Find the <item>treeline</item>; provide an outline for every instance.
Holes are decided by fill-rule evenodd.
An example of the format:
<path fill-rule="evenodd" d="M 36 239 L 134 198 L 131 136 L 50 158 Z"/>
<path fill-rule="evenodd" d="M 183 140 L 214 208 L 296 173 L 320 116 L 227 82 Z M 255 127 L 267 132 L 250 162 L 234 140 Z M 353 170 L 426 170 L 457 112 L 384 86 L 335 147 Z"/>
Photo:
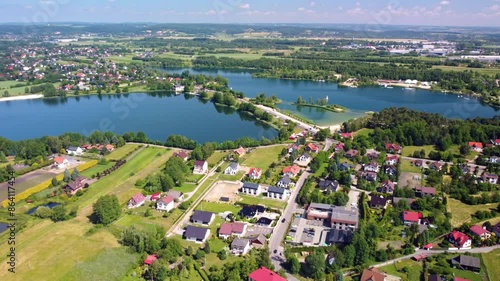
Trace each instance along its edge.
<path fill-rule="evenodd" d="M 383 146 L 387 143 L 395 143 L 405 146 L 412 146 L 435 145 L 443 152 L 453 145 L 465 145 L 467 142 L 472 141 L 487 143 L 492 139 L 496 139 L 500 134 L 500 116 L 489 119 L 483 118 L 478 118 L 466 120 L 449 119 L 440 115 L 421 112 L 416 111 L 405 108 L 389 108 L 373 114 L 370 118 L 345 122 L 343 126 L 346 131 L 356 131 L 363 128 L 369 128 L 374 129 L 370 136 L 371 141 L 375 144 L 378 149 L 384 150 Z"/>

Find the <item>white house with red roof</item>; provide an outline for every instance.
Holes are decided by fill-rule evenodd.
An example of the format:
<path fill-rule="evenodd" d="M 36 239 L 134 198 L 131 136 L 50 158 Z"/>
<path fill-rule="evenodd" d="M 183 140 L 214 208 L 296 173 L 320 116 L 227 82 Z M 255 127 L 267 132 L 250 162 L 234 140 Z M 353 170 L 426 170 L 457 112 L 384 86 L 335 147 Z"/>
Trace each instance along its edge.
<path fill-rule="evenodd" d="M 132 197 L 129 201 L 128 203 L 128 207 L 129 209 L 136 208 L 141 206 L 145 203 L 146 199 L 146 198 L 142 193 L 138 193 Z"/>
<path fill-rule="evenodd" d="M 150 200 L 152 201 L 156 201 L 161 198 L 161 192 L 155 192 L 157 193 L 153 193 L 151 196 Z"/>
<path fill-rule="evenodd" d="M 472 241 L 469 236 L 459 231 L 455 230 L 454 231 L 450 233 L 447 237 L 448 241 L 456 247 L 459 248 L 470 248 L 472 243 Z"/>
<path fill-rule="evenodd" d="M 420 222 L 423 217 L 422 213 L 418 212 L 410 211 L 404 211 L 403 214 L 403 221 L 405 225 L 418 224 L 420 224 Z"/>
<path fill-rule="evenodd" d="M 477 152 L 481 153 L 483 150 L 483 143 L 479 142 L 469 142 L 468 144 L 471 150 Z"/>
<path fill-rule="evenodd" d="M 500 146 L 500 139 L 495 139 L 497 140 L 492 140 L 492 144 L 496 146 Z"/>
<path fill-rule="evenodd" d="M 285 176 L 293 177 L 297 176 L 300 172 L 300 167 L 296 165 L 292 165 L 294 166 L 289 166 L 285 167 L 282 171 Z"/>
<path fill-rule="evenodd" d="M 265 267 L 262 267 L 258 269 L 249 274 L 248 279 L 248 281 L 286 281 L 286 279 L 282 277 L 278 274 L 270 270 Z"/>
<path fill-rule="evenodd" d="M 310 143 L 306 146 L 305 150 L 306 148 L 306 152 L 307 151 L 315 153 L 318 153 L 320 149 L 319 148 L 318 146 L 312 143 Z"/>
<path fill-rule="evenodd" d="M 401 153 L 401 146 L 393 143 L 387 143 L 386 145 L 385 143 L 385 148 L 387 152 L 392 153 L 399 153 L 397 154 Z"/>
<path fill-rule="evenodd" d="M 259 168 L 252 167 L 254 168 L 250 168 L 249 173 L 246 175 L 250 178 L 255 180 L 260 178 L 262 174 L 262 170 Z"/>
<path fill-rule="evenodd" d="M 477 236 L 481 238 L 481 240 L 489 239 L 491 237 L 491 233 L 483 227 L 482 227 L 478 225 L 473 225 L 475 226 L 471 226 L 469 230 L 470 230 L 470 232 Z"/>
<path fill-rule="evenodd" d="M 245 234 L 247 226 L 245 223 L 239 222 L 234 222 L 232 223 L 223 223 L 220 228 L 218 232 L 218 237 L 220 238 L 227 239 L 232 236 L 241 237 Z"/>
<path fill-rule="evenodd" d="M 156 209 L 160 211 L 164 211 L 167 212 L 171 211 L 174 207 L 174 198 L 170 196 L 167 195 L 158 200 L 156 205 Z"/>
<path fill-rule="evenodd" d="M 69 162 L 66 158 L 61 156 L 56 156 L 58 157 L 54 157 L 54 161 L 53 166 L 58 168 L 59 169 L 63 169 L 68 167 L 69 166 Z"/>
<path fill-rule="evenodd" d="M 398 156 L 394 155 L 395 156 L 387 156 L 385 160 L 385 164 L 388 165 L 397 165 L 399 159 Z"/>
<path fill-rule="evenodd" d="M 203 174 L 207 172 L 208 170 L 208 163 L 207 161 L 197 160 L 194 165 L 193 172 L 193 174 Z"/>
<path fill-rule="evenodd" d="M 498 175 L 484 172 L 481 179 L 485 182 L 492 184 L 497 184 L 498 180 Z"/>

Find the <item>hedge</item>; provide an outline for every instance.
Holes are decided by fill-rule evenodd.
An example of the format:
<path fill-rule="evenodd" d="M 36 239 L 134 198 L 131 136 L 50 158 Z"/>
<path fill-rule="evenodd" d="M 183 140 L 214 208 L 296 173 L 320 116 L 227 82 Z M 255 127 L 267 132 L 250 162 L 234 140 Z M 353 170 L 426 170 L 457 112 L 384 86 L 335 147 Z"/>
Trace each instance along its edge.
<path fill-rule="evenodd" d="M 194 265 L 194 267 L 204 281 L 210 281 L 210 280 L 207 274 L 204 270 L 203 268 L 202 270 L 198 262 L 195 262 Z"/>
<path fill-rule="evenodd" d="M 15 195 L 15 197 L 14 202 L 18 202 L 29 197 L 31 195 L 39 192 L 51 186 L 52 182 L 52 179 L 49 179 L 20 193 Z M 76 168 L 79 172 L 81 172 L 90 168 L 96 165 L 97 165 L 98 161 L 96 160 L 92 160 L 81 165 Z M 59 181 L 62 181 L 64 178 L 64 173 L 60 173 L 62 174 L 58 174 L 55 178 Z M 2 207 L 7 207 L 9 203 L 9 202 L 8 198 L 1 203 Z"/>

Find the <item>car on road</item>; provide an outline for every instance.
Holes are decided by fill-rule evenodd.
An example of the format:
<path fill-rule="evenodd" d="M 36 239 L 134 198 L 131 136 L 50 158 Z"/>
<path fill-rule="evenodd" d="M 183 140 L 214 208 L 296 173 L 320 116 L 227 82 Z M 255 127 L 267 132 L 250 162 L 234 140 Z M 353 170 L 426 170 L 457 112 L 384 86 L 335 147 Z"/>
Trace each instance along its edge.
<path fill-rule="evenodd" d="M 285 223 L 286 219 L 284 218 L 280 221 L 283 223 Z"/>

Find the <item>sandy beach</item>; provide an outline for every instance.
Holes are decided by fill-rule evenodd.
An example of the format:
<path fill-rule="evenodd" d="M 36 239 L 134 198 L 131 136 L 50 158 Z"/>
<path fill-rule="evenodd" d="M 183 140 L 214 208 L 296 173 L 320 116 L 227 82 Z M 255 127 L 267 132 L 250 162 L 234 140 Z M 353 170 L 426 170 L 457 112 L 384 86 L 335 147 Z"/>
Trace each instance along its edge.
<path fill-rule="evenodd" d="M 8 97 L 0 97 L 0 102 L 5 101 L 10 101 L 23 100 L 34 99 L 43 98 L 43 95 L 41 94 L 35 94 L 31 95 L 23 95 Z"/>

